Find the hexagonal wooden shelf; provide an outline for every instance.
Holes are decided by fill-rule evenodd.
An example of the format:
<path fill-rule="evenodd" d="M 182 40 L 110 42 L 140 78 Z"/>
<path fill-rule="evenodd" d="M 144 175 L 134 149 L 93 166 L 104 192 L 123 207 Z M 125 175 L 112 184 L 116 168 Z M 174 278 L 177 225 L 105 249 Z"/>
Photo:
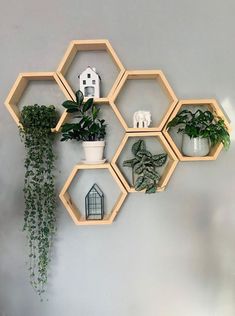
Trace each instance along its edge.
<path fill-rule="evenodd" d="M 118 149 L 115 154 L 113 159 L 111 163 L 113 167 L 120 179 L 124 185 L 127 191 L 132 193 L 134 192 L 138 192 L 140 191 L 137 191 L 130 185 L 120 169 L 117 164 L 117 161 L 128 140 L 128 138 L 133 137 L 143 138 L 146 137 L 155 137 L 160 143 L 168 155 L 168 160 L 167 164 L 164 168 L 164 171 L 159 182 L 157 186 L 157 191 L 159 192 L 164 191 L 175 169 L 178 162 L 178 159 L 174 152 L 169 145 L 163 134 L 160 132 L 141 132 L 139 133 L 126 133 Z"/>
<path fill-rule="evenodd" d="M 172 120 L 175 117 L 182 107 L 189 106 L 196 106 L 198 107 L 205 106 L 210 109 L 211 109 L 212 113 L 213 113 L 223 119 L 229 131 L 231 129 L 230 125 L 219 106 L 218 102 L 214 99 L 189 99 L 187 100 L 183 100 L 179 102 L 172 113 L 169 117 L 163 130 L 163 133 L 167 139 L 169 143 L 178 157 L 180 161 L 203 161 L 214 160 L 216 159 L 223 148 L 223 144 L 219 143 L 212 148 L 211 148 L 210 152 L 207 156 L 201 157 L 194 157 L 184 156 L 180 150 L 175 143 L 166 127 L 168 122 Z"/>
<path fill-rule="evenodd" d="M 73 220 L 76 225 L 94 225 L 111 224 L 114 220 L 118 213 L 127 195 L 126 190 L 114 171 L 112 167 L 108 162 L 103 164 L 95 165 L 77 164 L 73 169 L 65 184 L 61 191 L 59 196 L 65 207 L 69 213 Z M 111 212 L 106 215 L 103 220 L 86 220 L 81 214 L 79 210 L 72 200 L 70 194 L 69 196 L 68 190 L 74 178 L 79 171 L 80 170 L 87 170 L 89 169 L 107 169 L 120 189 L 121 192 Z"/>
<path fill-rule="evenodd" d="M 66 99 L 70 99 L 71 101 L 71 97 L 63 85 L 55 72 L 32 72 L 28 73 L 20 73 L 11 90 L 5 101 L 5 104 L 9 112 L 18 126 L 20 125 L 20 111 L 18 106 L 18 102 L 19 102 L 27 86 L 30 81 L 44 81 L 53 80 L 58 86 L 64 95 Z M 58 122 L 56 126 L 52 131 L 58 131 L 63 123 L 65 118 L 67 115 L 66 111 L 64 111 Z"/>
<path fill-rule="evenodd" d="M 142 132 L 147 131 L 145 132 L 156 131 L 161 131 L 165 124 L 169 116 L 175 107 L 178 101 L 175 94 L 162 71 L 158 70 L 129 70 L 125 72 L 116 89 L 111 97 L 111 105 L 113 109 L 123 126 L 127 132 Z M 150 79 L 155 80 L 160 83 L 160 85 L 169 100 L 169 105 L 167 110 L 163 116 L 159 125 L 147 128 L 135 128 L 128 126 L 123 116 L 120 112 L 115 102 L 117 98 L 124 86 L 127 80 L 142 80 L 144 79 Z"/>
<path fill-rule="evenodd" d="M 114 50 L 111 45 L 109 41 L 105 39 L 98 39 L 96 40 L 75 40 L 71 42 L 63 58 L 58 67 L 57 72 L 60 79 L 63 84 L 74 100 L 75 100 L 75 94 L 65 77 L 67 73 L 69 68 L 75 57 L 75 55 L 79 53 L 79 51 L 106 51 L 110 56 L 113 62 L 116 66 L 119 72 L 119 73 L 107 97 L 95 99 L 97 103 L 107 102 L 107 98 L 112 95 L 117 85 L 124 74 L 125 70 L 122 64 Z"/>

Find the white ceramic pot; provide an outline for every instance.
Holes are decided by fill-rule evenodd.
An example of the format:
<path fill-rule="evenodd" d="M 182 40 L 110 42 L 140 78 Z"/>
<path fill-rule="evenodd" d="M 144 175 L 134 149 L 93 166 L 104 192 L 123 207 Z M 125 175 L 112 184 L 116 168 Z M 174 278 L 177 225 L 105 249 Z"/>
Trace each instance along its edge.
<path fill-rule="evenodd" d="M 190 138 L 188 135 L 184 134 L 183 133 L 182 144 L 182 153 L 186 156 L 196 157 L 194 156 L 201 157 L 206 156 L 209 154 L 210 148 L 209 140 L 206 138 L 197 137 L 195 138 Z"/>
<path fill-rule="evenodd" d="M 85 156 L 85 160 L 88 162 L 99 162 L 103 160 L 103 154 L 105 143 L 105 141 L 84 141 L 82 144 L 82 145 L 84 149 Z"/>

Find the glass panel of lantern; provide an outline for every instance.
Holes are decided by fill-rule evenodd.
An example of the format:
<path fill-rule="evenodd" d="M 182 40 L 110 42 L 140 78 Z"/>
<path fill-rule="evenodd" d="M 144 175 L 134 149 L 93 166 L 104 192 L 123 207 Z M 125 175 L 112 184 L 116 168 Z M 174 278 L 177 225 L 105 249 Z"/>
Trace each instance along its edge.
<path fill-rule="evenodd" d="M 91 188 L 87 194 L 85 198 L 85 205 L 86 219 L 89 220 L 102 220 L 104 216 L 104 195 L 102 191 L 97 184 L 94 184 Z"/>

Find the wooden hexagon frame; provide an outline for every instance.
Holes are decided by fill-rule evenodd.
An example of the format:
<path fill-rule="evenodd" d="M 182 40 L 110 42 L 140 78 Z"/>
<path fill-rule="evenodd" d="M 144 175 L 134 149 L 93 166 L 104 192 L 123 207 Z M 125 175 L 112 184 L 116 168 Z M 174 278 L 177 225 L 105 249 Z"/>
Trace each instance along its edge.
<path fill-rule="evenodd" d="M 117 161 L 120 155 L 126 144 L 129 137 L 156 137 L 168 155 L 169 160 L 165 168 L 157 187 L 157 191 L 159 192 L 164 191 L 177 165 L 178 161 L 178 159 L 171 147 L 169 145 L 163 134 L 160 132 L 151 132 L 147 133 L 145 132 L 141 132 L 139 133 L 126 133 L 113 158 L 111 163 L 115 171 L 121 180 L 125 187 L 127 191 L 131 193 L 135 192 L 139 192 L 134 189 L 135 188 L 130 186 L 130 185 L 121 171 L 117 164 Z M 144 190 L 142 191 L 141 192 L 144 192 Z"/>
<path fill-rule="evenodd" d="M 125 72 L 125 73 L 119 83 L 115 91 L 111 97 L 111 105 L 119 120 L 127 132 L 144 132 L 157 131 L 161 131 L 165 124 L 169 116 L 175 107 L 178 101 L 175 94 L 162 71 L 158 70 L 129 70 Z M 117 105 L 114 103 L 125 84 L 127 80 L 138 80 L 140 79 L 148 79 L 159 80 L 162 88 L 170 99 L 170 103 L 168 109 L 165 113 L 159 125 L 154 127 L 144 128 L 137 128 L 129 127 L 125 121 L 123 116 L 118 109 Z"/>
<path fill-rule="evenodd" d="M 76 54 L 80 51 L 98 51 L 96 50 L 105 51 L 108 53 L 119 70 L 119 73 L 107 97 L 103 98 L 98 98 L 95 102 L 100 103 L 106 102 L 108 98 L 112 95 L 123 75 L 125 70 L 122 64 L 114 50 L 111 45 L 109 41 L 105 39 L 100 39 L 98 40 L 75 40 L 71 42 L 65 54 L 58 67 L 57 72 L 60 79 L 63 84 L 73 99 L 75 101 L 75 96 L 74 92 L 65 78 L 67 72 Z"/>
<path fill-rule="evenodd" d="M 175 117 L 182 107 L 189 105 L 192 106 L 206 106 L 210 108 L 214 114 L 220 117 L 224 120 L 226 126 L 227 126 L 228 130 L 230 130 L 230 125 L 228 121 L 221 110 L 219 105 L 215 99 L 189 99 L 185 100 L 181 100 L 177 105 L 172 113 L 169 117 L 167 122 L 163 130 L 163 133 L 167 139 L 169 143 L 175 152 L 178 157 L 180 161 L 201 161 L 216 160 L 223 147 L 223 146 L 222 142 L 214 146 L 211 150 L 208 156 L 200 157 L 192 157 L 184 156 L 176 145 L 169 132 L 167 129 L 167 123 Z"/>
<path fill-rule="evenodd" d="M 7 109 L 11 115 L 17 125 L 20 126 L 20 111 L 17 105 L 24 92 L 27 87 L 28 83 L 31 81 L 46 81 L 50 80 L 55 81 L 55 82 L 63 93 L 66 99 L 70 99 L 71 101 L 71 97 L 63 85 L 55 72 L 32 72 L 28 73 L 20 73 L 11 90 L 5 101 L 5 104 Z M 52 131 L 58 131 L 63 123 L 65 118 L 67 115 L 66 111 L 64 111 L 58 122 L 56 126 Z"/>
<path fill-rule="evenodd" d="M 61 191 L 59 196 L 62 202 L 69 213 L 73 220 L 76 225 L 91 225 L 110 224 L 113 222 L 119 211 L 127 195 L 126 190 L 114 171 L 112 167 L 108 162 L 104 164 L 94 165 L 78 164 L 74 167 L 65 184 Z M 121 192 L 113 208 L 110 213 L 105 216 L 103 220 L 86 220 L 81 214 L 79 210 L 72 200 L 68 192 L 68 190 L 74 178 L 80 170 L 87 170 L 90 169 L 107 169 L 120 189 Z"/>

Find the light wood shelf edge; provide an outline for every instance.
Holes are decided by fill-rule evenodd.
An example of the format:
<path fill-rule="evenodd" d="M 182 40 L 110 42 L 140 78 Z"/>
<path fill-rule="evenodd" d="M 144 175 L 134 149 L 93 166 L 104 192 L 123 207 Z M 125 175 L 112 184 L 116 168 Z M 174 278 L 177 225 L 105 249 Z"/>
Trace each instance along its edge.
<path fill-rule="evenodd" d="M 165 124 L 168 118 L 171 114 L 177 104 L 178 100 L 174 92 L 162 71 L 160 70 L 126 70 L 121 79 L 119 83 L 114 91 L 110 96 L 110 103 L 114 112 L 121 123 L 126 132 L 161 131 Z M 165 112 L 160 122 L 157 126 L 152 126 L 147 129 L 142 129 L 144 128 L 139 129 L 133 128 L 127 125 L 125 119 L 119 110 L 116 101 L 118 97 L 127 80 L 140 80 L 142 79 L 150 79 L 157 80 L 161 86 L 169 100 L 168 108 Z"/>
<path fill-rule="evenodd" d="M 106 98 L 110 98 L 116 89 L 119 83 L 125 72 L 125 69 L 113 48 L 108 40 L 104 39 L 98 39 L 96 40 L 77 40 L 71 41 L 56 71 L 61 81 L 71 96 L 74 101 L 75 99 L 75 94 L 65 77 L 68 70 L 76 54 L 80 51 L 93 51 L 100 50 L 105 51 L 108 53 L 118 70 L 118 75 L 111 88 Z"/>
<path fill-rule="evenodd" d="M 111 162 L 111 164 L 113 168 L 123 184 L 126 189 L 129 193 L 133 193 L 144 192 L 144 190 L 142 191 L 136 191 L 128 182 L 120 169 L 117 164 L 117 162 L 121 153 L 125 146 L 129 137 L 157 137 L 159 141 L 168 155 L 168 162 L 164 169 L 164 171 L 158 184 L 157 189 L 158 192 L 164 191 L 178 163 L 178 159 L 176 155 L 161 132 L 136 132 L 134 133 L 126 133 L 123 138 Z"/>
<path fill-rule="evenodd" d="M 73 220 L 76 225 L 102 225 L 111 224 L 119 212 L 124 201 L 127 195 L 127 191 L 113 169 L 110 163 L 105 163 L 103 164 L 97 164 L 92 165 L 82 164 L 78 164 L 74 167 L 66 181 L 59 195 L 60 198 L 63 204 L 69 213 Z M 73 202 L 68 192 L 69 187 L 77 173 L 81 170 L 91 170 L 94 169 L 107 169 L 120 189 L 120 193 L 111 211 L 107 214 L 105 216 L 103 220 L 87 220 L 83 217 L 82 217 L 80 212 L 77 206 Z"/>
<path fill-rule="evenodd" d="M 176 145 L 169 132 L 167 129 L 167 125 L 170 120 L 173 119 L 183 106 L 188 106 L 192 105 L 199 106 L 204 106 L 202 105 L 208 106 L 212 109 L 214 113 L 223 119 L 229 131 L 231 131 L 231 127 L 225 116 L 220 108 L 219 104 L 218 103 L 215 99 L 186 99 L 184 100 L 180 100 L 171 114 L 168 118 L 168 119 L 162 131 L 165 137 L 177 156 L 180 161 L 188 162 L 199 161 L 211 161 L 216 160 L 219 154 L 223 148 L 223 146 L 221 143 L 214 146 L 211 150 L 208 156 L 200 157 L 192 157 L 184 156 Z"/>
<path fill-rule="evenodd" d="M 69 94 L 61 82 L 59 78 L 55 72 L 26 72 L 24 73 L 20 73 L 12 87 L 5 101 L 5 105 L 7 109 L 11 115 L 13 119 L 18 126 L 21 126 L 20 121 L 20 113 L 19 109 L 17 105 L 23 94 L 28 85 L 29 81 L 55 81 L 55 82 L 64 95 L 66 99 L 71 99 L 70 95 Z M 52 129 L 52 132 L 58 131 L 62 123 L 62 119 L 65 115 L 66 110 L 64 112 L 60 118 L 55 128 Z"/>

